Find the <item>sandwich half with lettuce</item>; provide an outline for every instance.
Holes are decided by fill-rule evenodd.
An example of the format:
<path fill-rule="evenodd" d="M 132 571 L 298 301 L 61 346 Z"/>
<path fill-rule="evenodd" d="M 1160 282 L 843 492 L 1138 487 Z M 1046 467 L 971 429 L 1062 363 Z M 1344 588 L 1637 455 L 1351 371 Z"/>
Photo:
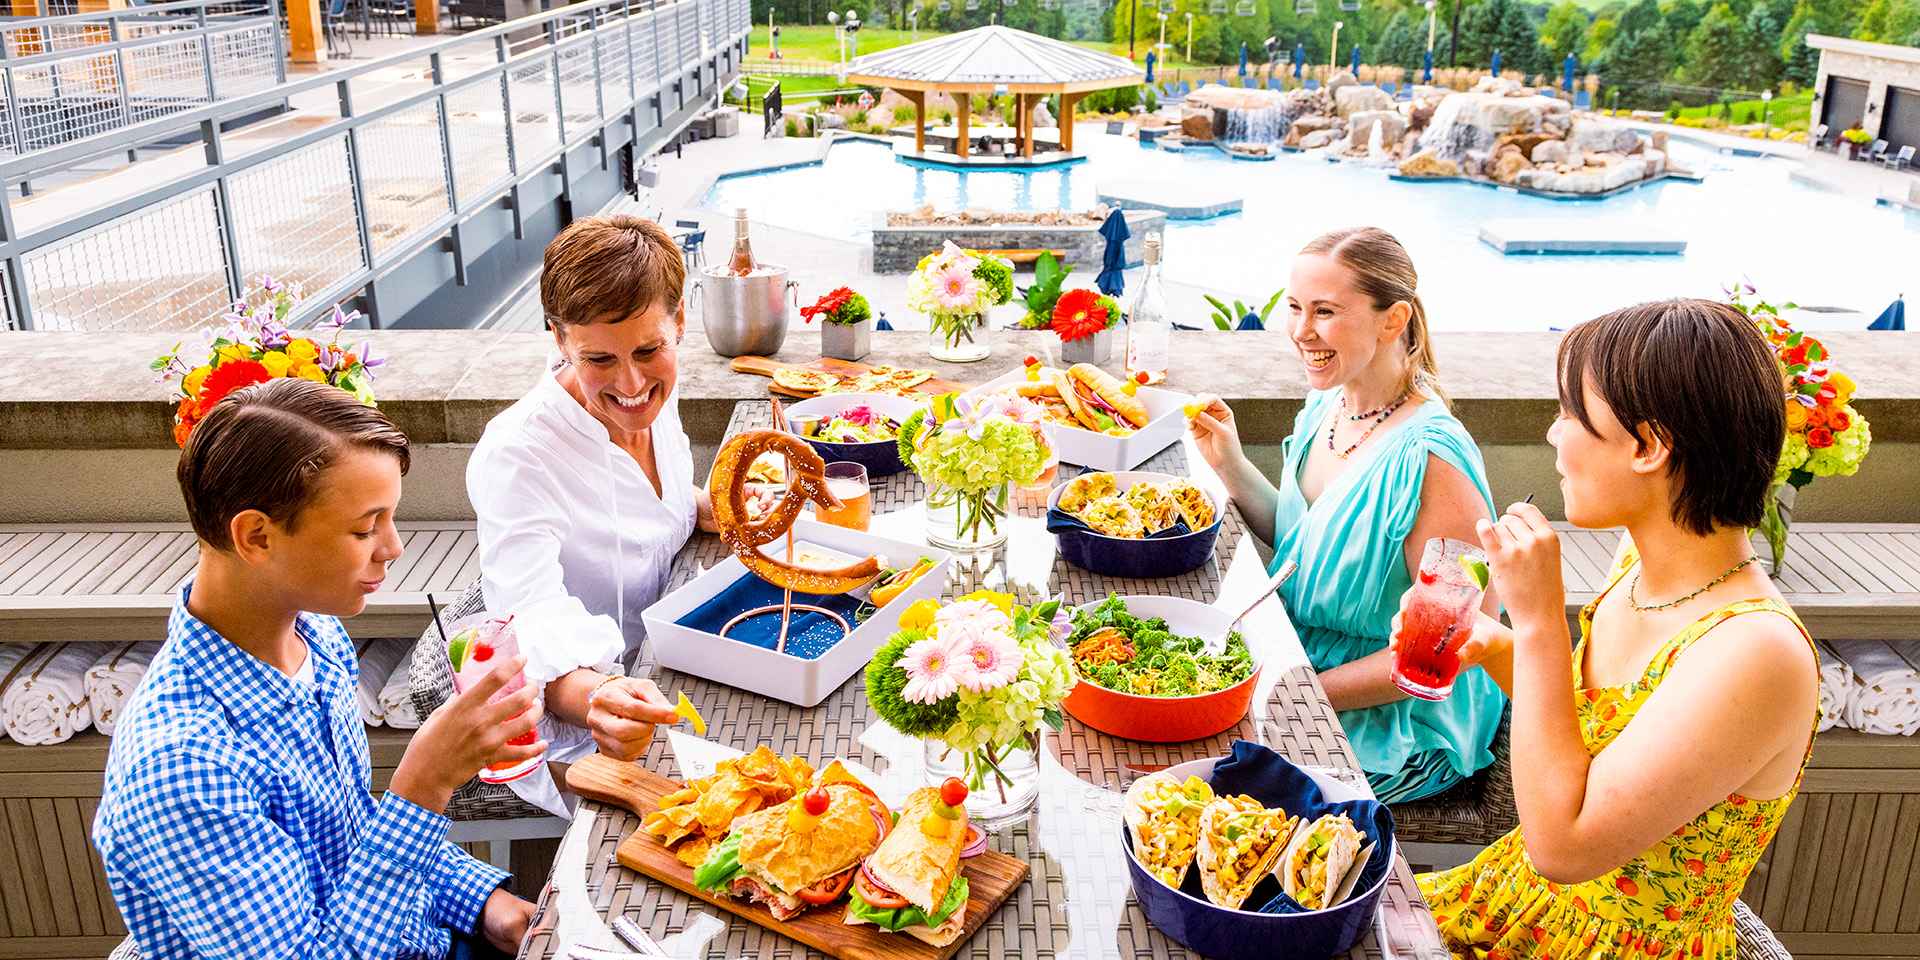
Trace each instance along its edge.
<path fill-rule="evenodd" d="M 908 797 L 897 823 L 863 864 L 855 879 L 843 922 L 850 925 L 873 924 L 889 932 L 903 933 L 939 947 L 951 944 L 964 933 L 966 909 L 970 892 L 968 881 L 960 873 L 961 853 L 967 842 L 968 828 L 964 806 L 946 803 L 939 789 L 924 786 Z"/>
<path fill-rule="evenodd" d="M 848 889 L 861 861 L 879 844 L 886 807 L 857 782 L 825 782 L 786 802 L 736 818 L 729 833 L 695 872 L 696 885 L 707 891 L 765 904 L 776 920 L 789 920 L 813 906 L 833 903 Z"/>

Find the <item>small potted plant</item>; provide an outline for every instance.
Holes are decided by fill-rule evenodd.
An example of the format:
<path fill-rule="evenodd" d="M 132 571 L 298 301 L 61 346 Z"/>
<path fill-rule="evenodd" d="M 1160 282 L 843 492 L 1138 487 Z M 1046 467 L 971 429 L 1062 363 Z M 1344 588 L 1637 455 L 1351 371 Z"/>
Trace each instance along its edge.
<path fill-rule="evenodd" d="M 1051 328 L 1061 339 L 1061 357 L 1063 363 L 1072 364 L 1083 363 L 1100 364 L 1110 359 L 1112 350 L 1112 328 L 1118 324 L 1122 312 L 1118 303 L 1112 298 L 1087 289 L 1073 289 L 1061 295 L 1053 311 Z"/>
<path fill-rule="evenodd" d="M 1849 160 L 1858 160 L 1861 148 L 1873 139 L 1863 128 L 1855 127 L 1843 131 L 1841 136 L 1849 145 Z"/>
<path fill-rule="evenodd" d="M 872 313 L 867 298 L 843 285 L 822 296 L 811 306 L 800 309 L 803 321 L 810 322 L 817 317 L 821 319 L 821 355 L 826 357 L 852 361 L 861 360 L 870 350 Z"/>

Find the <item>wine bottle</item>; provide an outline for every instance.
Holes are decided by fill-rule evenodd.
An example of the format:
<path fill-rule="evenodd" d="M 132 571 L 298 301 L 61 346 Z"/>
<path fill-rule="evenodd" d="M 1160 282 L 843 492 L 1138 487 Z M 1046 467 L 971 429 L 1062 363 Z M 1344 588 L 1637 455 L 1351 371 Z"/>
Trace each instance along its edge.
<path fill-rule="evenodd" d="M 1145 373 L 1144 384 L 1160 383 L 1166 378 L 1169 360 L 1170 321 L 1160 274 L 1161 236 L 1151 232 L 1144 240 L 1144 273 L 1129 310 L 1126 358 L 1126 370 L 1129 377 L 1139 380 L 1140 374 Z"/>
<path fill-rule="evenodd" d="M 735 216 L 735 238 L 727 269 L 727 275 L 741 277 L 751 275 L 757 268 L 757 262 L 751 248 L 748 236 L 749 227 L 746 208 L 737 208 Z"/>

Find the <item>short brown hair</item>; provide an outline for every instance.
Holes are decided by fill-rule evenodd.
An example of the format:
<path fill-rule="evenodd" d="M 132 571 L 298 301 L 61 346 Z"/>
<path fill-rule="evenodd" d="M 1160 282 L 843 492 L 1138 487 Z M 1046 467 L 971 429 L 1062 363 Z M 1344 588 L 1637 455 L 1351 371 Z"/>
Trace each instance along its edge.
<path fill-rule="evenodd" d="M 392 454 L 398 461 L 403 476 L 411 464 L 407 437 L 378 410 L 339 388 L 299 378 L 279 378 L 235 391 L 220 401 L 194 427 L 182 449 L 176 473 L 193 528 L 199 539 L 215 549 L 232 549 L 229 524 L 240 511 L 257 510 L 291 529 L 300 511 L 312 501 L 319 477 L 348 449 L 357 448 Z"/>
<path fill-rule="evenodd" d="M 626 215 L 584 217 L 564 229 L 546 249 L 540 282 L 541 302 L 547 323 L 559 332 L 567 326 L 611 319 L 617 322 L 656 303 L 673 312 L 682 299 L 687 267 L 677 244 L 653 221 Z"/>
<path fill-rule="evenodd" d="M 1720 527 L 1753 527 L 1759 525 L 1785 438 L 1785 384 L 1776 357 L 1747 315 L 1731 305 L 1694 298 L 1642 303 L 1575 326 L 1562 341 L 1558 354 L 1559 402 L 1592 434 L 1599 436 L 1584 402 L 1589 385 L 1630 432 L 1646 426 L 1671 447 L 1671 469 L 1680 482 L 1671 517 L 1682 527 L 1703 536 Z"/>
<path fill-rule="evenodd" d="M 1408 302 L 1411 315 L 1402 337 L 1410 361 L 1409 372 L 1401 387 L 1410 393 L 1421 387 L 1450 409 L 1451 401 L 1440 384 L 1437 363 L 1432 346 L 1431 329 L 1423 302 L 1416 291 L 1417 272 L 1404 246 L 1391 233 L 1376 227 L 1357 227 L 1327 232 L 1313 240 L 1299 252 L 1323 255 L 1348 268 L 1354 274 L 1356 287 L 1368 297 L 1375 311 L 1385 311 L 1398 302 Z"/>

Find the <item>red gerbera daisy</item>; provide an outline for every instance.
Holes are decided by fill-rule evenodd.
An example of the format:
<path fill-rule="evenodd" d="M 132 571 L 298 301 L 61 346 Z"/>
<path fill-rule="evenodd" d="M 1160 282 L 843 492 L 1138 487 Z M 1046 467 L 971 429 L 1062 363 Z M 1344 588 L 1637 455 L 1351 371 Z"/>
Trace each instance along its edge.
<path fill-rule="evenodd" d="M 199 410 L 208 410 L 221 399 L 236 390 L 273 379 L 272 375 L 262 363 L 252 360 L 228 360 L 214 368 L 203 383 L 199 399 Z"/>
<path fill-rule="evenodd" d="M 1109 327 L 1110 312 L 1101 302 L 1101 297 L 1093 290 L 1075 289 L 1063 294 L 1057 302 L 1052 317 L 1052 328 L 1063 341 L 1075 341 L 1095 334 Z"/>
<path fill-rule="evenodd" d="M 819 298 L 813 306 L 801 308 L 800 312 L 805 322 L 810 322 L 815 316 L 823 314 L 831 318 L 837 315 L 839 310 L 856 295 L 849 287 L 842 286 L 833 290 Z"/>

